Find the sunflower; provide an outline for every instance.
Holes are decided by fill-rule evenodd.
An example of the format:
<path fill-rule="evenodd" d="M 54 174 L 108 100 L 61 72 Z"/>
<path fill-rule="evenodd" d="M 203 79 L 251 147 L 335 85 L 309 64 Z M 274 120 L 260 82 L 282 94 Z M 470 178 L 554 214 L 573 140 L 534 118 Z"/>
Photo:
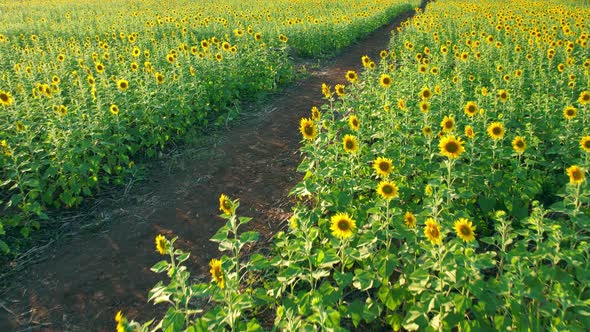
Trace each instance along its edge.
<path fill-rule="evenodd" d="M 13 103 L 13 99 L 10 93 L 2 90 L 0 90 L 0 105 L 5 106 L 9 106 Z"/>
<path fill-rule="evenodd" d="M 116 115 L 120 114 L 119 113 L 119 109 L 118 106 L 113 104 L 114 105 L 111 105 L 109 109 L 111 114 Z"/>
<path fill-rule="evenodd" d="M 569 183 L 572 184 L 580 184 L 584 182 L 585 180 L 585 171 L 580 167 L 576 165 L 572 165 L 566 170 L 569 177 Z"/>
<path fill-rule="evenodd" d="M 500 122 L 493 122 L 488 126 L 487 131 L 488 135 L 494 140 L 498 140 L 502 138 L 503 138 L 505 131 L 502 123 Z"/>
<path fill-rule="evenodd" d="M 358 119 L 355 115 L 351 115 L 348 120 L 349 125 L 352 130 L 354 131 L 358 131 L 360 126 L 360 123 Z"/>
<path fill-rule="evenodd" d="M 487 87 L 482 87 L 481 92 L 482 96 L 487 96 L 488 91 Z"/>
<path fill-rule="evenodd" d="M 588 91 L 582 91 L 579 96 L 578 100 L 582 105 L 586 105 L 586 104 L 590 103 L 590 92 Z"/>
<path fill-rule="evenodd" d="M 580 141 L 580 146 L 585 152 L 590 153 L 590 135 L 588 135 L 583 137 L 582 137 Z"/>
<path fill-rule="evenodd" d="M 387 57 L 388 53 L 386 50 L 381 50 L 379 54 L 379 56 L 382 58 L 380 59 L 385 59 Z"/>
<path fill-rule="evenodd" d="M 314 123 L 311 119 L 303 118 L 300 121 L 300 131 L 303 136 L 304 139 L 308 140 L 312 140 L 316 137 L 317 133 L 316 127 Z"/>
<path fill-rule="evenodd" d="M 96 71 L 99 73 L 103 73 L 105 69 L 104 65 L 100 63 L 96 63 L 95 66 Z"/>
<path fill-rule="evenodd" d="M 398 99 L 397 105 L 400 110 L 406 110 L 406 106 L 404 100 L 402 99 Z"/>
<path fill-rule="evenodd" d="M 62 117 L 66 115 L 68 111 L 67 107 L 63 105 L 60 105 L 60 106 L 56 108 L 56 112 L 61 116 L 62 116 Z"/>
<path fill-rule="evenodd" d="M 349 135 L 345 135 L 343 139 L 343 146 L 345 151 L 350 153 L 354 153 L 359 150 L 358 142 L 355 136 Z"/>
<path fill-rule="evenodd" d="M 521 154 L 525 151 L 526 147 L 526 143 L 523 137 L 522 136 L 518 136 L 514 138 L 512 142 L 512 146 L 515 152 L 519 154 Z"/>
<path fill-rule="evenodd" d="M 285 43 L 289 40 L 288 39 L 285 35 L 281 34 L 279 36 L 279 40 L 284 43 Z"/>
<path fill-rule="evenodd" d="M 424 100 L 425 100 L 429 99 L 432 95 L 432 93 L 428 87 L 424 87 L 421 91 L 420 93 L 420 97 Z"/>
<path fill-rule="evenodd" d="M 164 82 L 164 77 L 161 73 L 157 72 L 155 75 L 156 82 L 159 84 L 160 84 Z"/>
<path fill-rule="evenodd" d="M 460 218 L 460 219 L 454 222 L 454 229 L 458 237 L 462 239 L 463 241 L 467 242 L 471 242 L 475 240 L 475 232 L 474 232 L 476 228 L 477 227 L 473 226 L 472 222 L 468 220 L 465 218 Z"/>
<path fill-rule="evenodd" d="M 387 74 L 382 74 L 379 81 L 380 85 L 385 88 L 389 88 L 392 84 L 392 81 L 391 77 Z"/>
<path fill-rule="evenodd" d="M 469 125 L 465 127 L 464 132 L 466 137 L 472 139 L 476 136 L 475 135 L 474 130 L 472 126 Z"/>
<path fill-rule="evenodd" d="M 218 285 L 220 289 L 224 289 L 224 279 L 222 265 L 220 260 L 216 259 L 212 259 L 209 264 L 211 269 L 210 270 L 210 271 L 213 281 L 217 282 Z"/>
<path fill-rule="evenodd" d="M 420 102 L 419 106 L 422 113 L 425 113 L 429 112 L 429 108 L 430 104 L 424 100 Z"/>
<path fill-rule="evenodd" d="M 223 57 L 220 53 L 216 53 L 215 55 L 215 59 L 219 62 L 223 59 Z"/>
<path fill-rule="evenodd" d="M 325 98 L 330 98 L 332 94 L 330 88 L 327 84 L 323 83 L 322 84 L 322 94 L 323 94 Z"/>
<path fill-rule="evenodd" d="M 340 84 L 338 84 L 334 86 L 336 94 L 340 97 L 344 96 L 345 92 L 344 89 L 344 85 Z"/>
<path fill-rule="evenodd" d="M 429 137 L 433 134 L 432 128 L 429 126 L 424 126 L 422 129 L 422 134 L 423 132 L 424 136 Z"/>
<path fill-rule="evenodd" d="M 404 221 L 407 227 L 410 228 L 415 228 L 416 224 L 416 219 L 415 215 L 411 212 L 407 211 L 404 216 Z"/>
<path fill-rule="evenodd" d="M 354 83 L 356 83 L 358 81 L 358 77 L 356 72 L 352 70 L 348 70 L 346 74 L 346 78 L 349 82 Z"/>
<path fill-rule="evenodd" d="M 399 196 L 399 189 L 395 182 L 391 181 L 381 181 L 378 185 L 377 189 L 377 193 L 382 197 L 387 200 L 390 200 Z"/>
<path fill-rule="evenodd" d="M 346 213 L 338 213 L 331 217 L 331 227 L 332 235 L 341 239 L 343 239 L 351 237 L 356 227 L 356 222 Z"/>
<path fill-rule="evenodd" d="M 442 132 L 444 133 L 448 133 L 454 130 L 455 122 L 452 116 L 445 116 L 443 120 L 441 122 Z"/>
<path fill-rule="evenodd" d="M 566 120 L 570 120 L 576 117 L 577 113 L 577 109 L 575 107 L 571 106 L 566 106 L 563 111 L 563 116 L 564 116 Z"/>
<path fill-rule="evenodd" d="M 498 93 L 498 97 L 499 97 L 501 102 L 506 102 L 509 98 L 508 92 L 505 90 L 499 90 Z"/>
<path fill-rule="evenodd" d="M 321 115 L 319 110 L 318 107 L 314 106 L 311 109 L 311 119 L 314 120 L 319 120 Z"/>
<path fill-rule="evenodd" d="M 117 81 L 117 86 L 119 90 L 124 91 L 128 89 L 129 87 L 129 82 L 127 80 L 121 79 Z"/>
<path fill-rule="evenodd" d="M 433 244 L 441 244 L 442 242 L 442 235 L 440 229 L 440 227 L 436 220 L 432 218 L 428 218 L 426 221 L 424 229 L 424 233 L 428 240 Z"/>
<path fill-rule="evenodd" d="M 381 157 L 379 157 L 373 161 L 373 167 L 378 175 L 385 177 L 389 175 L 393 169 L 392 163 L 392 159 Z"/>
<path fill-rule="evenodd" d="M 167 240 L 164 236 L 160 234 L 161 235 L 157 235 L 155 239 L 156 249 L 161 255 L 165 255 L 167 251 L 169 245 Z"/>
<path fill-rule="evenodd" d="M 232 201 L 225 194 L 221 194 L 219 198 L 219 210 L 228 215 L 232 215 L 234 211 L 234 206 Z"/>
<path fill-rule="evenodd" d="M 441 138 L 439 145 L 440 153 L 445 156 L 451 159 L 459 157 L 464 151 L 463 142 L 460 138 L 457 138 L 453 135 L 448 135 Z"/>
<path fill-rule="evenodd" d="M 467 102 L 464 108 L 464 111 L 467 116 L 472 117 L 477 114 L 478 110 L 477 104 L 475 102 L 471 101 L 470 101 L 468 102 Z"/>
<path fill-rule="evenodd" d="M 262 37 L 262 36 L 260 32 L 258 32 L 254 34 L 254 38 L 256 41 L 260 41 Z"/>

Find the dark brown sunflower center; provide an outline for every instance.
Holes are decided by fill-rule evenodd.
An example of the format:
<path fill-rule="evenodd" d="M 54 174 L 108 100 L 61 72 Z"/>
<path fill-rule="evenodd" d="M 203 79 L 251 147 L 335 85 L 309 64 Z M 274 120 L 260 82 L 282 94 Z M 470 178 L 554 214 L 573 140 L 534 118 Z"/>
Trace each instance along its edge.
<path fill-rule="evenodd" d="M 452 129 L 454 125 L 454 122 L 451 120 L 449 120 L 444 123 L 444 127 L 447 129 Z"/>
<path fill-rule="evenodd" d="M 387 77 L 384 77 L 382 81 L 384 85 L 388 85 L 391 84 L 391 80 Z"/>
<path fill-rule="evenodd" d="M 313 133 L 313 127 L 310 125 L 308 125 L 304 127 L 304 130 L 305 134 L 310 135 L 314 134 Z"/>
<path fill-rule="evenodd" d="M 522 140 L 518 140 L 516 143 L 516 146 L 519 148 L 523 148 L 524 146 L 524 142 Z"/>
<path fill-rule="evenodd" d="M 439 231 L 437 227 L 429 227 L 428 231 L 429 231 L 430 236 L 434 238 L 437 238 L 439 234 Z"/>
<path fill-rule="evenodd" d="M 500 96 L 501 99 L 506 99 L 507 97 L 507 95 L 505 93 L 501 93 Z"/>
<path fill-rule="evenodd" d="M 430 91 L 426 90 L 422 93 L 423 98 L 429 98 L 431 94 Z"/>
<path fill-rule="evenodd" d="M 390 166 L 388 162 L 381 162 L 379 165 L 379 169 L 384 172 L 388 172 L 390 170 Z"/>
<path fill-rule="evenodd" d="M 493 127 L 492 129 L 492 133 L 495 135 L 501 135 L 502 133 L 502 128 L 498 127 Z"/>
<path fill-rule="evenodd" d="M 8 102 L 9 99 L 7 94 L 3 93 L 0 93 L 0 100 L 2 100 L 4 102 Z"/>
<path fill-rule="evenodd" d="M 465 236 L 467 236 L 471 235 L 471 229 L 466 225 L 462 225 L 460 228 L 460 233 Z"/>
<path fill-rule="evenodd" d="M 468 113 L 472 114 L 476 112 L 477 111 L 475 106 L 473 105 L 469 105 L 468 109 Z"/>
<path fill-rule="evenodd" d="M 447 142 L 445 146 L 445 150 L 450 153 L 454 153 L 458 152 L 459 148 L 458 144 L 456 142 L 452 141 L 451 142 Z"/>
<path fill-rule="evenodd" d="M 349 149 L 353 149 L 354 147 L 354 142 L 351 140 L 347 140 L 345 144 L 346 144 L 346 148 Z"/>
<path fill-rule="evenodd" d="M 586 149 L 590 149 L 590 140 L 586 140 L 583 144 L 583 145 Z"/>
<path fill-rule="evenodd" d="M 349 230 L 350 226 L 349 222 L 345 219 L 342 219 L 338 221 L 337 225 L 339 230 L 344 231 L 345 231 Z"/>
<path fill-rule="evenodd" d="M 576 169 L 577 170 L 572 171 L 571 175 L 574 180 L 577 181 L 581 180 L 583 177 L 582 172 L 580 170 Z"/>
<path fill-rule="evenodd" d="M 384 185 L 382 188 L 382 192 L 385 194 L 392 194 L 393 192 L 393 187 L 390 185 Z"/>
<path fill-rule="evenodd" d="M 582 100 L 585 101 L 590 101 L 590 94 L 586 94 L 582 95 Z"/>
<path fill-rule="evenodd" d="M 568 109 L 566 112 L 567 115 L 569 116 L 573 116 L 575 115 L 575 111 L 572 109 Z"/>

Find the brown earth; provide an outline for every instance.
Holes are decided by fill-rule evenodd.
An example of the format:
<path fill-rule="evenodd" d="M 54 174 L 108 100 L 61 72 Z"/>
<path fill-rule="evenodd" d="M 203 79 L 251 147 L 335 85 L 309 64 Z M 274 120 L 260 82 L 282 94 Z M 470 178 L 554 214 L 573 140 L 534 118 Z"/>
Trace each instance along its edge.
<path fill-rule="evenodd" d="M 174 167 L 164 164 L 154 167 L 147 180 L 138 187 L 106 200 L 83 222 L 86 226 L 77 229 L 73 235 L 46 245 L 36 261 L 25 264 L 24 268 L 1 281 L 0 292 L 0 331 L 113 331 L 114 315 L 120 309 L 131 319 L 143 321 L 162 316 L 163 307 L 147 303 L 147 293 L 163 276 L 152 273 L 149 268 L 162 258 L 155 252 L 154 238 L 158 234 L 179 237 L 178 247 L 191 253 L 189 269 L 197 279 L 208 281 L 208 262 L 219 255 L 216 245 L 209 240 L 223 221 L 218 215 L 218 196 L 223 193 L 240 200 L 239 215 L 255 217 L 252 226 L 262 233 L 264 241 L 285 225 L 292 203 L 286 195 L 302 176 L 295 171 L 301 159 L 299 151 L 301 137 L 298 128 L 299 118 L 308 116 L 312 106 L 322 104 L 321 86 L 323 82 L 333 85 L 344 82 L 347 69 L 361 70 L 360 57 L 366 54 L 378 60 L 378 52 L 387 47 L 391 31 L 414 13 L 410 11 L 398 17 L 390 24 L 381 28 L 333 58 L 323 61 L 319 70 L 311 70 L 309 77 L 294 84 L 272 98 L 253 114 L 247 112 L 220 137 L 199 147 L 185 147 L 181 158 L 171 163 Z"/>

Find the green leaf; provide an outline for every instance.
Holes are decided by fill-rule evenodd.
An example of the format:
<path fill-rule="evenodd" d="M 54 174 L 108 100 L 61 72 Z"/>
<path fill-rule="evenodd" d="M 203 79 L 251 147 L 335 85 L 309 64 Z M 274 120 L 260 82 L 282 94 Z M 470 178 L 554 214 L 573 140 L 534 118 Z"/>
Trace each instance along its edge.
<path fill-rule="evenodd" d="M 151 271 L 156 273 L 160 273 L 165 271 L 169 268 L 169 264 L 167 261 L 163 260 L 162 260 L 151 267 Z"/>
<path fill-rule="evenodd" d="M 256 242 L 259 238 L 259 233 L 254 231 L 247 231 L 249 232 L 245 232 L 240 235 L 240 241 L 241 243 Z"/>
<path fill-rule="evenodd" d="M 353 278 L 353 277 L 352 273 L 348 272 L 344 272 L 344 273 L 337 271 L 335 271 L 333 276 L 339 287 L 342 289 L 346 288 L 352 282 Z"/>
<path fill-rule="evenodd" d="M 10 253 L 10 249 L 8 245 L 2 240 L 0 240 L 0 251 L 2 251 L 4 253 Z"/>
<path fill-rule="evenodd" d="M 166 314 L 162 322 L 162 330 L 166 332 L 173 332 L 180 331 L 184 327 L 184 323 L 185 319 L 184 315 L 181 311 L 177 311 L 173 308 L 170 308 Z"/>

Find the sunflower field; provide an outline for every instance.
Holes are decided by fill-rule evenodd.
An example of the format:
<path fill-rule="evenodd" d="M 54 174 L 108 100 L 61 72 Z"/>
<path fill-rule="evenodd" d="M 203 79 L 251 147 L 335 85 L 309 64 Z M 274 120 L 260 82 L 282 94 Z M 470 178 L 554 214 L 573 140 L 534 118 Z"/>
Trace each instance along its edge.
<path fill-rule="evenodd" d="M 587 174 L 590 167 L 590 6 L 579 1 L 467 1 L 441 0 L 427 5 L 426 10 L 403 24 L 379 59 L 362 58 L 363 73 L 347 72 L 348 86 L 322 86 L 326 104 L 316 106 L 300 124 L 304 159 L 298 169 L 304 176 L 291 193 L 299 199 L 286 231 L 277 234 L 269 253 L 240 254 L 245 245 L 257 239 L 257 233 L 237 230 L 250 219 L 236 216 L 237 201 L 221 195 L 220 208 L 227 222 L 213 238 L 224 255 L 211 261 L 211 282 L 187 286 L 190 272 L 181 264 L 189 255 L 174 248 L 174 239 L 157 238 L 158 252 L 171 258 L 154 265 L 153 272 L 167 272 L 171 282 L 160 282 L 150 293 L 150 301 L 173 303 L 158 326 L 166 330 L 203 331 L 213 329 L 261 330 L 266 329 L 310 331 L 322 330 L 519 331 L 585 331 L 590 324 L 590 282 L 589 265 L 590 187 Z M 119 313 L 116 318 L 118 328 L 143 327 Z M 189 309 L 191 301 L 201 296 L 211 300 L 203 310 Z"/>
<path fill-rule="evenodd" d="M 114 185 L 123 184 L 136 167 L 135 160 L 155 155 L 172 142 L 181 140 L 184 134 L 221 125 L 235 117 L 243 102 L 255 99 L 294 78 L 293 56 L 322 56 L 333 53 L 387 22 L 394 16 L 417 5 L 418 1 L 386 0 L 365 1 L 355 0 L 323 1 L 314 0 L 246 1 L 195 1 L 183 0 L 170 2 L 110 0 L 102 1 L 23 1 L 10 0 L 0 3 L 0 144 L 0 252 L 8 252 L 10 239 L 25 237 L 46 218 L 48 209 L 60 209 L 78 206 L 85 198 Z"/>

